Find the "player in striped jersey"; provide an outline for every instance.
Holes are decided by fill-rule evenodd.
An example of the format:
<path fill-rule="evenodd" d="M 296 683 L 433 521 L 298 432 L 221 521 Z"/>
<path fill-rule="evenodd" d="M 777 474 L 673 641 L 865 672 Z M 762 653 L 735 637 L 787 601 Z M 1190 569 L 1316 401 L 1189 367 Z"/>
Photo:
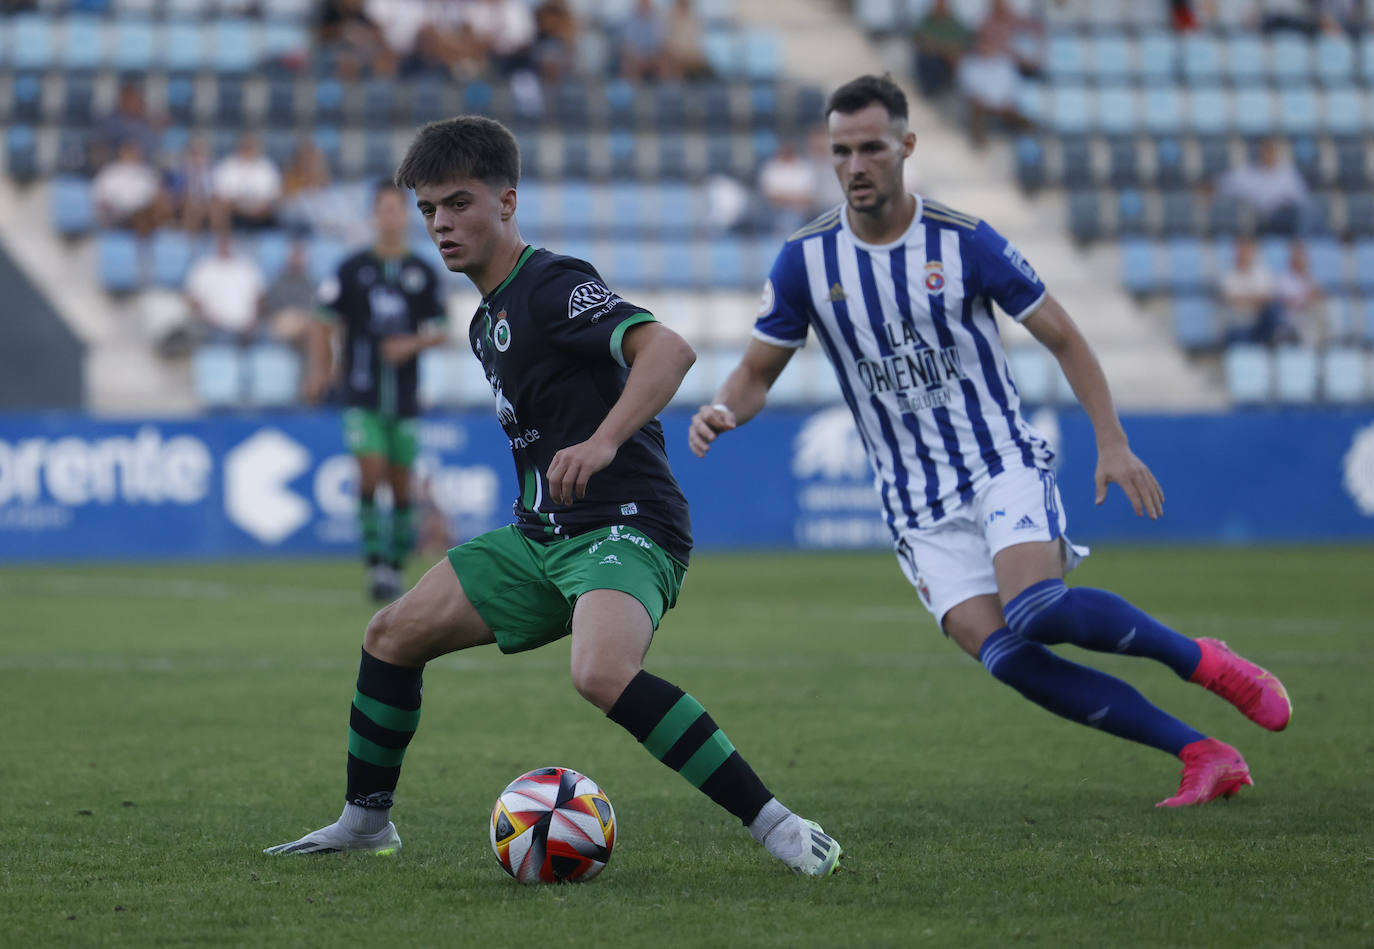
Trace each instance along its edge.
<path fill-rule="evenodd" d="M 947 635 L 998 679 L 1059 716 L 1170 752 L 1185 763 L 1179 792 L 1160 806 L 1201 804 L 1253 782 L 1238 751 L 1165 713 L 1125 682 L 1055 655 L 1045 646 L 1068 643 L 1092 650 L 1153 658 L 1232 702 L 1250 719 L 1275 732 L 1285 727 L 1292 711 L 1285 690 L 1274 676 L 1213 640 L 1184 637 L 1111 592 L 1065 585 L 1064 577 L 1088 552 L 1069 543 L 1047 441 L 1023 419 L 992 311 L 993 301 L 1054 354 L 1094 427 L 1098 448 L 1096 501 L 1102 504 L 1110 481 L 1120 486 L 1138 515 L 1161 516 L 1164 495 L 1149 469 L 1131 452 L 1099 363 L 1079 330 L 1018 250 L 986 223 L 905 191 L 901 167 L 915 146 L 903 93 L 888 77 L 862 76 L 835 91 L 826 109 L 833 161 L 847 201 L 788 238 L 772 267 L 752 340 L 741 362 L 691 424 L 688 444 L 703 457 L 716 437 L 754 417 L 791 356 L 813 330 L 835 371 L 866 450 L 901 567 Z"/>

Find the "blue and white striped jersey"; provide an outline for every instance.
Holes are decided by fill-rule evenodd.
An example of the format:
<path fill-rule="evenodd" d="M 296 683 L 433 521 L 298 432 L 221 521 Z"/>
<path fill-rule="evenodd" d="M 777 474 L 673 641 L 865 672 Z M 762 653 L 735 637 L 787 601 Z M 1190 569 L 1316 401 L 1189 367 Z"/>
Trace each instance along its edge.
<path fill-rule="evenodd" d="M 1019 396 L 1008 369 L 990 300 L 1019 322 L 1033 313 L 1045 296 L 1044 284 L 1014 246 L 984 222 L 919 197 L 912 225 L 901 239 L 883 247 L 863 242 L 851 231 L 843 205 L 826 213 L 787 239 L 773 266 L 753 336 L 782 347 L 801 347 L 812 328 L 834 368 L 864 444 L 894 538 L 903 528 L 933 526 L 1008 467 L 1047 468 L 1053 455 L 1045 439 L 1021 417 Z"/>

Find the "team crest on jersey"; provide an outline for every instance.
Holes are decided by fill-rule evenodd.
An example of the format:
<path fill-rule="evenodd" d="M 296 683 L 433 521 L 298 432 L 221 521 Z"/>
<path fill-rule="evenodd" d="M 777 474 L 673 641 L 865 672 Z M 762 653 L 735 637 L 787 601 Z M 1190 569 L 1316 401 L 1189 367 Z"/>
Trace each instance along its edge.
<path fill-rule="evenodd" d="M 925 267 L 925 274 L 924 283 L 928 292 L 934 294 L 942 293 L 945 285 L 942 262 L 935 260 L 927 263 Z"/>
<path fill-rule="evenodd" d="M 493 328 L 493 342 L 497 350 L 501 352 L 507 351 L 511 342 L 511 330 L 506 315 L 506 311 L 502 310 L 497 315 L 497 319 Z"/>
<path fill-rule="evenodd" d="M 848 298 L 841 284 L 837 282 L 830 287 L 828 299 L 832 303 L 841 302 Z"/>
<path fill-rule="evenodd" d="M 426 284 L 426 275 L 424 270 L 417 266 L 410 266 L 403 269 L 400 276 L 400 284 L 404 291 L 411 294 L 418 294 L 423 290 Z"/>
<path fill-rule="evenodd" d="M 1008 240 L 1003 250 L 1003 254 L 1018 271 L 1030 281 L 1038 281 L 1036 272 L 1020 253 L 1018 249 Z"/>
<path fill-rule="evenodd" d="M 574 289 L 570 295 L 568 306 L 568 319 L 574 319 L 594 310 L 599 311 L 593 319 L 598 319 L 617 304 L 621 302 L 620 298 L 613 293 L 603 283 L 592 281 L 580 285 Z"/>
<path fill-rule="evenodd" d="M 758 316 L 763 317 L 772 313 L 775 305 L 775 292 L 771 279 L 767 279 L 765 283 L 762 294 Z"/>

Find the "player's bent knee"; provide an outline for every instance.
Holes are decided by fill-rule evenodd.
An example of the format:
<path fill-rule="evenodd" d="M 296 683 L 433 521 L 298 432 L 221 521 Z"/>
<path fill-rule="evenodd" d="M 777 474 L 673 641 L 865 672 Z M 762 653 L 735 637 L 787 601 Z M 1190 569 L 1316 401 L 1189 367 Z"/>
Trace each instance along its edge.
<path fill-rule="evenodd" d="M 629 682 L 639 670 L 628 666 L 617 665 L 610 667 L 602 666 L 592 663 L 574 661 L 571 668 L 571 676 L 574 687 L 581 696 L 603 712 L 608 712 L 622 693 Z"/>
<path fill-rule="evenodd" d="M 434 657 L 426 654 L 427 646 L 422 626 L 409 617 L 402 601 L 397 601 L 382 608 L 373 616 L 366 629 L 364 639 L 364 649 L 372 656 L 397 665 L 415 666 L 423 664 Z"/>

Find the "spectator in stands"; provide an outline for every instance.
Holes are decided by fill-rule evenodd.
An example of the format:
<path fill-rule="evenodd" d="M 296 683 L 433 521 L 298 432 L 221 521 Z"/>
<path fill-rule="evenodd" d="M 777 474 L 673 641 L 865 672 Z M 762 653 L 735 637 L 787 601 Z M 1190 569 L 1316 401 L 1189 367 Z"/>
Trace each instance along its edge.
<path fill-rule="evenodd" d="M 130 80 L 120 86 L 114 111 L 104 117 L 98 125 L 92 141 L 91 163 L 98 168 L 113 158 L 121 143 L 132 140 L 139 145 L 142 155 L 150 159 L 157 154 L 159 139 L 157 125 L 148 114 L 141 84 Z"/>
<path fill-rule="evenodd" d="M 1277 277 L 1276 293 L 1286 319 L 1301 342 L 1314 346 L 1321 346 L 1331 334 L 1328 320 L 1325 292 L 1312 275 L 1305 247 L 1301 242 L 1294 241 L 1290 248 L 1287 269 Z"/>
<path fill-rule="evenodd" d="M 1267 138 L 1259 145 L 1257 161 L 1230 169 L 1219 178 L 1216 190 L 1216 199 L 1234 199 L 1254 213 L 1256 229 L 1261 233 L 1288 234 L 1295 232 L 1310 201 L 1308 187 L 1291 160 L 1283 154 L 1277 139 Z"/>
<path fill-rule="evenodd" d="M 969 106 L 969 132 L 974 145 L 979 148 L 985 143 L 988 119 L 994 117 L 1013 127 L 1022 128 L 1029 124 L 1019 107 L 1021 74 L 1039 71 L 1038 56 L 1029 51 L 1041 36 L 1040 24 L 1021 17 L 1009 8 L 1004 0 L 993 0 L 988 14 L 979 28 L 974 47 L 961 58 L 957 74 L 958 85 Z"/>
<path fill-rule="evenodd" d="M 314 316 L 316 297 L 316 286 L 309 273 L 305 239 L 297 239 L 293 243 L 283 270 L 267 289 L 263 299 L 262 309 L 268 331 L 272 337 L 295 348 L 302 359 L 306 359 L 309 330 Z"/>
<path fill-rule="evenodd" d="M 171 217 L 182 228 L 191 233 L 197 233 L 209 225 L 213 206 L 213 166 L 209 143 L 203 138 L 197 137 L 189 140 L 181 156 L 172 162 L 164 174 L 164 187 L 169 200 Z"/>
<path fill-rule="evenodd" d="M 922 94 L 928 97 L 940 96 L 951 87 L 960 59 L 973 43 L 974 33 L 953 11 L 948 0 L 934 0 L 932 6 L 917 24 L 913 33 L 913 41 L 916 51 L 916 77 Z"/>
<path fill-rule="evenodd" d="M 792 140 L 784 140 L 775 154 L 763 163 L 759 176 L 759 191 L 765 203 L 765 211 L 774 232 L 785 235 L 797 230 L 812 217 L 818 180 L 813 165 L 802 157 Z"/>
<path fill-rule="evenodd" d="M 1230 314 L 1230 325 L 1225 334 L 1225 342 L 1252 342 L 1268 344 L 1293 339 L 1295 335 L 1286 319 L 1275 278 L 1260 255 L 1254 238 L 1247 235 L 1237 240 L 1233 265 L 1221 275 L 1220 287 L 1222 299 Z"/>
<path fill-rule="evenodd" d="M 235 229 L 252 230 L 276 227 L 282 190 L 281 175 L 274 162 L 263 153 L 259 136 L 250 132 L 240 136 L 234 151 L 215 165 L 213 173 L 213 185 L 218 226 L 228 225 Z"/>
<path fill-rule="evenodd" d="M 524 115 L 537 115 L 543 111 L 542 93 L 535 71 L 534 47 L 537 35 L 535 16 L 525 0 L 477 0 L 465 8 L 468 22 L 477 41 L 486 52 L 489 65 L 495 72 L 508 78 L 517 109 Z"/>
<path fill-rule="evenodd" d="M 536 37 L 533 54 L 534 61 L 540 78 L 545 84 L 553 84 L 578 71 L 576 53 L 580 24 L 566 0 L 546 0 L 535 10 Z"/>
<path fill-rule="evenodd" d="M 810 129 L 807 138 L 807 160 L 811 167 L 816 186 L 810 216 L 814 217 L 833 208 L 845 200 L 844 192 L 834 171 L 834 161 L 827 127 L 823 124 L 817 124 Z"/>
<path fill-rule="evenodd" d="M 656 78 L 660 75 L 661 61 L 666 35 L 666 22 L 652 0 L 637 0 L 634 10 L 624 23 L 620 31 L 618 50 L 621 76 L 633 81 Z"/>
<path fill-rule="evenodd" d="M 367 66 L 377 76 L 395 76 L 397 69 L 397 58 L 378 25 L 366 14 L 364 0 L 323 0 L 317 25 L 318 53 L 335 59 L 340 76 L 347 79 L 357 78 Z"/>
<path fill-rule="evenodd" d="M 104 165 L 96 174 L 92 183 L 92 198 L 100 224 L 105 227 L 130 228 L 142 235 L 150 234 L 166 217 L 166 201 L 157 170 L 145 159 L 143 150 L 138 141 L 131 138 L 119 144 L 115 160 Z"/>
<path fill-rule="evenodd" d="M 283 175 L 283 195 L 279 220 L 282 226 L 297 232 L 336 238 L 346 243 L 352 243 L 365 239 L 369 231 L 363 203 L 345 187 L 334 183 L 328 159 L 322 150 L 309 138 L 302 139 Z"/>
<path fill-rule="evenodd" d="M 254 260 L 239 253 L 229 232 L 220 230 L 216 240 L 214 251 L 196 261 L 187 274 L 184 293 L 200 326 L 200 336 L 207 341 L 247 344 L 255 340 L 260 334 L 264 283 L 262 271 Z"/>
<path fill-rule="evenodd" d="M 661 73 L 665 79 L 694 79 L 710 76 L 712 69 L 705 56 L 703 34 L 691 0 L 673 0 L 666 17 Z"/>

